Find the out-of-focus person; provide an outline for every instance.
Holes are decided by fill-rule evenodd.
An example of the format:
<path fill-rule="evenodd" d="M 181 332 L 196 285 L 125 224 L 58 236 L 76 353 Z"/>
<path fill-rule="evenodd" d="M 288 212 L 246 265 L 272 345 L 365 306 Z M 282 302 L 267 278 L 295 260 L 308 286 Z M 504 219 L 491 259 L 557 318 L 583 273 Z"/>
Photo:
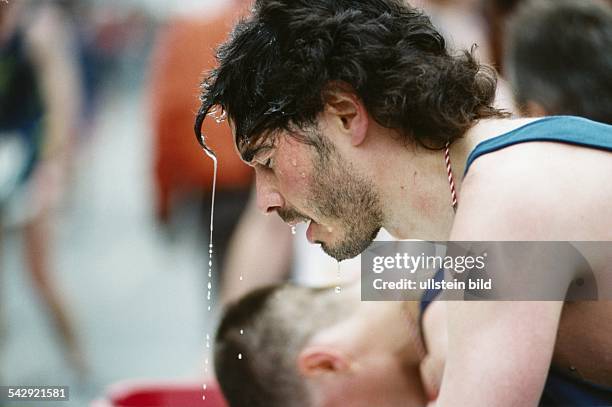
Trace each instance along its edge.
<path fill-rule="evenodd" d="M 504 63 L 507 76 L 514 90 L 517 102 L 523 114 L 534 117 L 553 115 L 576 115 L 602 122 L 612 124 L 612 6 L 604 1 L 594 0 L 536 0 L 522 3 L 510 21 L 506 45 L 506 53 Z"/>
<path fill-rule="evenodd" d="M 157 215 L 159 220 L 166 222 L 170 219 L 173 204 L 194 194 L 204 195 L 203 206 L 205 212 L 210 210 L 210 199 L 213 176 L 213 167 L 210 160 L 205 159 L 195 140 L 186 136 L 193 132 L 193 117 L 198 108 L 198 92 L 204 71 L 212 69 L 215 65 L 214 53 L 217 45 L 226 39 L 233 23 L 237 20 L 245 1 L 231 1 L 222 9 L 202 16 L 198 15 L 174 17 L 165 26 L 156 41 L 150 81 L 152 108 L 153 129 L 155 140 L 154 163 Z M 219 161 L 214 221 L 215 269 L 221 269 L 228 239 L 248 199 L 252 178 L 251 170 L 235 154 L 230 130 L 226 122 L 211 120 L 203 129 L 213 146 Z M 204 227 L 208 227 L 210 216 L 208 211 L 203 218 Z"/>
<path fill-rule="evenodd" d="M 61 292 L 52 275 L 52 244 L 51 215 L 62 193 L 63 180 L 71 152 L 73 138 L 79 122 L 80 90 L 79 71 L 75 56 L 76 51 L 74 34 L 60 7 L 54 2 L 19 1 L 0 3 L 0 216 L 0 236 L 9 227 L 23 232 L 26 264 L 36 290 L 47 308 L 64 345 L 68 361 L 79 370 L 85 371 L 85 359 Z"/>
<path fill-rule="evenodd" d="M 266 287 L 253 291 L 228 307 L 221 322 L 215 342 L 215 368 L 219 382 L 231 407 L 346 407 L 405 407 L 425 405 L 425 396 L 420 377 L 420 366 L 424 352 L 417 320 L 418 302 L 360 302 L 360 286 L 356 284 L 338 293 L 332 288 L 311 288 L 288 285 Z"/>
<path fill-rule="evenodd" d="M 206 194 L 203 204 L 205 209 L 204 226 L 208 227 L 213 169 L 211 163 L 195 145 L 193 140 L 184 135 L 192 133 L 193 116 L 198 107 L 197 95 L 203 75 L 215 66 L 215 49 L 227 37 L 232 26 L 249 2 L 237 0 L 228 3 L 225 7 L 205 16 L 196 15 L 175 17 L 168 22 L 156 41 L 150 81 L 155 148 L 154 157 L 157 215 L 161 221 L 167 222 L 171 215 L 173 203 L 193 192 Z M 214 270 L 222 270 L 222 298 L 234 299 L 249 290 L 255 277 L 247 276 L 240 280 L 238 270 L 244 270 L 247 265 L 258 276 L 256 286 L 276 281 L 289 270 L 292 244 L 290 230 L 284 223 L 272 217 L 262 217 L 251 204 L 243 213 L 249 195 L 252 182 L 252 171 L 235 154 L 230 131 L 226 122 L 217 123 L 212 119 L 203 129 L 213 146 L 219 161 L 215 210 L 214 249 L 216 256 Z M 259 258 L 265 258 L 266 262 L 259 267 Z M 238 255 L 225 255 L 228 250 Z M 230 237 L 234 231 L 234 240 L 230 243 Z M 275 241 L 269 245 L 269 235 Z M 265 273 L 272 269 L 269 278 Z"/>
<path fill-rule="evenodd" d="M 481 0 L 413 0 L 408 2 L 413 6 L 423 9 L 430 17 L 433 24 L 440 30 L 453 49 L 469 49 L 475 44 L 478 46 L 476 53 L 481 60 L 486 61 L 491 61 L 491 53 L 487 39 L 486 21 L 481 12 Z"/>
<path fill-rule="evenodd" d="M 486 24 L 486 28 L 491 60 L 494 65 L 501 75 L 505 75 L 503 63 L 503 56 L 504 52 L 503 48 L 506 35 L 506 27 L 509 16 L 515 11 L 516 7 L 522 0 L 491 0 L 489 1 L 482 1 L 482 7 L 481 11 L 484 17 Z"/>

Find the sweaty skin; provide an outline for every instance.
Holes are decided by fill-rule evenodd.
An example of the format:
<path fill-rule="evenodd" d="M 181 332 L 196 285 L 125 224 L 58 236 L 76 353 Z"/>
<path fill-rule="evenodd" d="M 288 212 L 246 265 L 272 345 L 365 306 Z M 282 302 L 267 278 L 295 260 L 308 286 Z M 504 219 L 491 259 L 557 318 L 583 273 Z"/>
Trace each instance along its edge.
<path fill-rule="evenodd" d="M 466 177 L 462 178 L 468 154 L 482 141 L 505 133 L 536 119 L 492 119 L 479 121 L 463 137 L 451 145 L 450 156 L 459 196 L 459 207 L 456 215 L 452 210 L 443 152 L 428 150 L 405 141 L 395 130 L 381 127 L 370 118 L 362 103 L 349 92 L 339 91 L 329 102 L 318 123 L 318 130 L 352 171 L 351 175 L 363 181 L 380 206 L 381 222 L 370 227 L 384 227 L 397 238 L 417 238 L 427 240 L 524 240 L 612 240 L 612 184 L 603 181 L 601 174 L 612 174 L 611 153 L 552 142 L 532 142 L 519 144 L 479 157 Z M 608 301 L 566 304 L 559 302 L 466 303 L 452 302 L 447 303 L 449 350 L 438 405 L 535 405 L 538 401 L 552 360 L 560 368 L 599 384 L 612 385 L 612 306 Z M 273 167 L 265 167 L 266 162 L 257 160 L 251 163 L 256 169 L 258 202 L 264 212 L 282 211 L 288 207 L 313 220 L 308 237 L 330 247 L 342 247 L 346 241 L 349 221 L 367 225 L 371 217 L 365 215 L 366 205 L 350 219 L 319 216 L 311 191 L 319 186 L 313 172 L 314 149 L 281 132 L 273 152 Z M 610 282 L 612 260 L 596 255 L 586 257 L 597 279 Z M 350 236 L 368 245 L 370 237 L 363 229 L 361 236 Z M 574 276 L 568 274 L 563 277 L 567 286 Z M 359 204 L 362 194 L 355 194 L 353 202 Z"/>
<path fill-rule="evenodd" d="M 612 303 L 608 301 L 567 303 L 547 302 L 448 303 L 449 338 L 453 351 L 448 353 L 448 360 L 438 405 L 454 405 L 457 400 L 485 405 L 536 405 L 538 401 L 550 363 L 571 375 L 604 385 L 612 386 L 612 363 L 604 361 L 612 361 Z M 482 157 L 476 161 L 462 184 L 461 205 L 457 213 L 451 234 L 450 240 L 610 240 L 612 236 L 612 207 L 608 204 L 612 198 L 612 187 L 601 183 L 601 178 L 593 175 L 611 173 L 610 153 L 555 143 L 530 142 L 516 145 Z M 585 256 L 601 286 L 609 286 L 612 273 L 610 255 L 600 253 Z M 486 381 L 495 385 L 483 386 L 482 371 L 488 371 Z M 478 385 L 481 391 L 474 393 L 467 389 Z"/>

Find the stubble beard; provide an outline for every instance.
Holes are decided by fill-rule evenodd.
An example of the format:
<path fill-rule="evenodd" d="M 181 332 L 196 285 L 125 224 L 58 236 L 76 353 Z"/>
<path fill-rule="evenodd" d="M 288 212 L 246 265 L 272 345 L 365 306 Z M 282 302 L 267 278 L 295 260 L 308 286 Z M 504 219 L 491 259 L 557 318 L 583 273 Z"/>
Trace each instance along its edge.
<path fill-rule="evenodd" d="M 315 203 L 315 210 L 321 219 L 336 221 L 341 227 L 343 235 L 337 243 L 320 242 L 324 252 L 339 261 L 355 257 L 368 248 L 382 227 L 383 215 L 379 198 L 374 189 L 371 181 L 359 175 L 351 164 L 340 156 L 333 145 L 319 135 L 319 139 L 315 145 L 315 151 L 313 178 L 314 184 L 311 193 L 312 202 Z"/>

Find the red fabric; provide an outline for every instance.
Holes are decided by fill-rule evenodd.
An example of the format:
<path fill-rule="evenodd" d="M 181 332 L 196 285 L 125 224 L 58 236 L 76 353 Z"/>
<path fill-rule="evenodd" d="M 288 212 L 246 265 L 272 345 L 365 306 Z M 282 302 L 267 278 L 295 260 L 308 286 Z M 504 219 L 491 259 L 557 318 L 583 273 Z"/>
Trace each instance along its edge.
<path fill-rule="evenodd" d="M 199 86 L 205 74 L 215 66 L 214 49 L 225 40 L 240 11 L 236 6 L 231 9 L 216 17 L 202 20 L 181 18 L 170 21 L 159 37 L 153 60 L 153 70 L 151 80 L 151 93 L 153 112 L 153 129 L 155 136 L 155 174 L 158 202 L 158 213 L 162 219 L 168 216 L 170 199 L 177 191 L 209 191 L 212 183 L 213 168 L 212 161 L 206 157 L 197 142 L 193 132 L 193 125 L 199 105 Z M 233 140 L 227 123 L 217 124 L 214 119 L 210 118 L 204 122 L 203 130 L 209 144 L 217 154 L 219 161 L 218 188 L 249 188 L 252 180 L 252 170 L 241 162 L 235 151 Z"/>
<path fill-rule="evenodd" d="M 179 384 L 169 385 L 147 385 L 135 386 L 118 391 L 109 397 L 110 401 L 112 407 L 218 407 L 228 407 L 219 389 L 215 386 L 209 386 L 205 392 L 200 385 L 183 385 Z M 205 401 L 203 398 L 204 394 L 206 397 Z"/>

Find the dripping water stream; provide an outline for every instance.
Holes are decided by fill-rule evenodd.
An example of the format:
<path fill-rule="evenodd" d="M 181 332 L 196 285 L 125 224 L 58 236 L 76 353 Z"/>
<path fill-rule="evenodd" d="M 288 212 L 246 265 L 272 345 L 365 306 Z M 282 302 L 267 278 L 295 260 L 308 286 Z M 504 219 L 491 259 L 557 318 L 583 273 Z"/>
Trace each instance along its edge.
<path fill-rule="evenodd" d="M 207 284 L 207 311 L 210 313 L 212 309 L 211 305 L 213 285 L 212 280 L 212 261 L 214 249 L 213 239 L 214 221 L 214 216 L 215 200 L 218 165 L 218 161 L 215 154 L 204 142 L 203 136 L 201 136 L 201 141 L 202 147 L 207 156 L 213 161 L 213 178 L 211 198 L 209 245 L 208 255 L 208 271 L 207 275 L 208 279 Z M 206 332 L 206 348 L 205 371 L 205 377 L 208 378 L 209 370 L 210 337 L 210 332 Z M 206 395 L 207 385 L 205 382 L 202 387 L 204 391 L 204 393 L 201 399 L 206 400 Z"/>
<path fill-rule="evenodd" d="M 341 264 L 339 260 L 337 263 L 337 284 L 335 288 L 335 292 L 338 294 L 342 291 L 341 282 L 342 284 L 341 273 Z"/>

